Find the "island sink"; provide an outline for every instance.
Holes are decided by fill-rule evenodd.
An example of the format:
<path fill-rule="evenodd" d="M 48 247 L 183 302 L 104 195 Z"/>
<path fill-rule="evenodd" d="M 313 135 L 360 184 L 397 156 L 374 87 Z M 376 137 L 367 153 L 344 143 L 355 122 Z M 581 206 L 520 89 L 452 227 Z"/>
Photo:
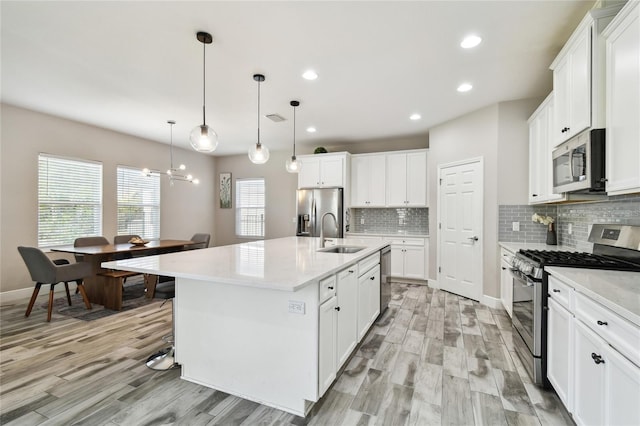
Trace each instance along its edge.
<path fill-rule="evenodd" d="M 317 250 L 318 252 L 331 253 L 349 254 L 358 252 L 364 249 L 366 247 L 353 246 L 349 246 L 339 245 L 337 246 L 333 246 Z"/>

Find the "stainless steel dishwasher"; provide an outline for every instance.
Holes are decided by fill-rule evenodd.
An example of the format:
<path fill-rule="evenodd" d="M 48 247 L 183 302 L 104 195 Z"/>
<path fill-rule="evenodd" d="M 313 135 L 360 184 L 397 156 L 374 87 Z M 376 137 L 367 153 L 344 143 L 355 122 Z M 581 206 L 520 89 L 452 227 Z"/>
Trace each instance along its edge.
<path fill-rule="evenodd" d="M 382 315 L 387 308 L 391 297 L 391 279 L 390 275 L 391 263 L 391 246 L 386 246 L 381 250 L 380 265 L 380 315 Z"/>

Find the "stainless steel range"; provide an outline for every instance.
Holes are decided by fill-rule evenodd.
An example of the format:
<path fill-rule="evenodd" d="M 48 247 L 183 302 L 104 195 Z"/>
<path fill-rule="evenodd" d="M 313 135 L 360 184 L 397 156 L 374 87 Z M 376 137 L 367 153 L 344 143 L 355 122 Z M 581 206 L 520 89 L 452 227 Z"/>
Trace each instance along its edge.
<path fill-rule="evenodd" d="M 512 259 L 513 285 L 513 340 L 515 349 L 532 379 L 538 385 L 549 386 L 546 376 L 547 307 L 548 275 L 544 267 L 556 266 L 640 272 L 640 226 L 597 224 L 592 227 L 588 242 L 594 243 L 593 253 L 562 251 L 532 250 L 520 250 Z"/>

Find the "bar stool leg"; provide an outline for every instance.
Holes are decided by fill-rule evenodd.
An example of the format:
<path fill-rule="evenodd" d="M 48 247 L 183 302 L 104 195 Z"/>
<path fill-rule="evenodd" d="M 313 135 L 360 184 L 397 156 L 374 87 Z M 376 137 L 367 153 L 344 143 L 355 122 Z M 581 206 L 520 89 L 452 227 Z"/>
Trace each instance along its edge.
<path fill-rule="evenodd" d="M 146 364 L 147 367 L 155 370 L 165 371 L 176 367 L 180 364 L 175 363 L 175 348 L 173 340 L 175 335 L 175 310 L 173 304 L 173 299 L 171 299 L 172 307 L 172 331 L 171 340 L 167 341 L 172 345 L 152 355 L 147 359 Z"/>

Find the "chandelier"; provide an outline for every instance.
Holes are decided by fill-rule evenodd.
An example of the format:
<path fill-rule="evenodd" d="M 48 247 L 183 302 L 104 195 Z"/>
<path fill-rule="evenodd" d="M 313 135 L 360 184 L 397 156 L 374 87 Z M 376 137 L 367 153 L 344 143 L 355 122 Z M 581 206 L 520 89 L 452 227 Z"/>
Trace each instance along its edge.
<path fill-rule="evenodd" d="M 177 166 L 179 167 L 174 167 L 173 158 L 173 126 L 177 123 L 173 120 L 168 120 L 167 122 L 170 126 L 170 168 L 163 172 L 146 168 L 142 171 L 144 175 L 149 176 L 154 174 L 159 175 L 167 175 L 171 186 L 173 187 L 174 181 L 182 181 L 195 184 L 199 184 L 199 179 L 195 178 L 190 174 L 186 174 L 186 166 L 182 163 Z"/>

